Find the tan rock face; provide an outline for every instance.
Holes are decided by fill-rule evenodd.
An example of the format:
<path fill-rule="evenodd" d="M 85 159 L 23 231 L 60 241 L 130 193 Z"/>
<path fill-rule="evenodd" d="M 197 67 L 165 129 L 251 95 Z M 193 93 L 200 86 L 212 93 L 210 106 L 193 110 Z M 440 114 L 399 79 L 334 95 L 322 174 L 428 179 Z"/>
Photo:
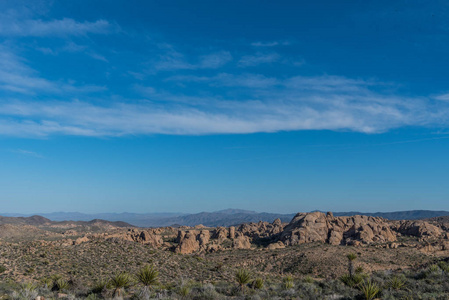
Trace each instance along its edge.
<path fill-rule="evenodd" d="M 251 243 L 249 237 L 241 235 L 233 240 L 233 242 L 232 247 L 235 249 L 250 249 L 251 247 Z"/>
<path fill-rule="evenodd" d="M 197 238 L 200 244 L 200 246 L 204 246 L 208 244 L 210 240 L 210 231 L 206 230 L 202 230 L 198 236 Z"/>
<path fill-rule="evenodd" d="M 354 244 L 353 240 L 364 243 L 392 241 L 396 241 L 396 236 L 390 229 L 388 224 L 385 219 L 365 216 L 341 217 L 335 217 L 330 213 L 326 214 L 319 212 L 311 213 L 298 213 L 286 227 L 280 235 L 280 241 L 287 245 L 295 245 L 304 243 L 315 242 L 329 243 L 334 245 L 347 244 Z"/>
<path fill-rule="evenodd" d="M 176 253 L 187 254 L 199 251 L 200 249 L 200 243 L 197 237 L 199 235 L 198 231 L 194 230 L 190 230 L 185 232 L 185 234 L 179 234 L 178 237 L 183 236 L 175 250 Z"/>
<path fill-rule="evenodd" d="M 236 235 L 240 233 L 253 239 L 265 238 L 273 236 L 283 231 L 284 227 L 280 220 L 281 219 L 277 219 L 272 223 L 267 222 L 249 223 L 241 224 L 236 231 Z"/>
<path fill-rule="evenodd" d="M 229 237 L 230 239 L 234 239 L 235 237 L 235 228 L 236 227 L 233 226 L 229 227 Z"/>
<path fill-rule="evenodd" d="M 229 232 L 227 228 L 223 227 L 217 227 L 214 232 L 213 234 L 213 238 L 219 240 L 217 241 L 221 242 L 227 239 L 228 237 L 228 232 Z"/>
<path fill-rule="evenodd" d="M 395 229 L 403 235 L 415 236 L 423 238 L 428 237 L 441 237 L 446 233 L 442 229 L 428 222 L 419 220 L 417 221 L 412 221 L 406 220 L 408 221 L 401 221 Z"/>
<path fill-rule="evenodd" d="M 285 248 L 285 247 L 284 243 L 283 243 L 279 241 L 280 242 L 273 243 L 268 245 L 266 248 L 268 250 L 280 249 Z"/>
<path fill-rule="evenodd" d="M 78 245 L 89 241 L 89 238 L 85 236 L 83 237 L 77 238 L 74 242 L 73 240 L 73 245 Z"/>

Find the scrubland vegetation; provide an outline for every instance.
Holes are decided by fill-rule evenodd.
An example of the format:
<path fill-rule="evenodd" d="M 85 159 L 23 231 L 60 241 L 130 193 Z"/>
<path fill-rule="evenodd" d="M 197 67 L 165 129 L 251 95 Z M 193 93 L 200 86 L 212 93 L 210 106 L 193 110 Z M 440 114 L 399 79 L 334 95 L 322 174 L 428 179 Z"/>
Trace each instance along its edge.
<path fill-rule="evenodd" d="M 33 280 L 19 282 L 5 279 L 0 284 L 1 299 L 34 300 L 39 296 L 48 299 L 199 299 L 351 299 L 369 300 L 376 299 L 420 299 L 437 300 L 449 299 L 449 263 L 443 259 L 414 270 L 390 271 L 386 270 L 369 273 L 357 264 L 357 254 L 351 253 L 346 256 L 347 264 L 347 273 L 334 279 L 315 278 L 309 275 L 275 274 L 262 277 L 247 269 L 243 268 L 237 269 L 229 281 L 220 280 L 208 282 L 195 281 L 183 276 L 175 280 L 162 280 L 160 272 L 154 265 L 146 264 L 135 272 L 129 272 L 126 268 L 111 275 L 87 282 L 78 281 L 75 276 L 69 277 L 57 274 Z M 0 271 L 6 272 L 6 268 L 2 266 Z"/>

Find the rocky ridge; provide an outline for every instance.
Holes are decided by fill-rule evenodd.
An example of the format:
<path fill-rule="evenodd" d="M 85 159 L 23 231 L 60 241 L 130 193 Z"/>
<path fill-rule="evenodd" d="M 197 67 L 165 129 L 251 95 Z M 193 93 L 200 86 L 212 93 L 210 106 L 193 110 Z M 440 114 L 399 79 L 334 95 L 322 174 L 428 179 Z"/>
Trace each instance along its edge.
<path fill-rule="evenodd" d="M 320 243 L 334 245 L 365 246 L 372 245 L 389 248 L 410 247 L 407 243 L 403 242 L 403 237 L 414 237 L 422 243 L 418 246 L 427 252 L 449 250 L 449 232 L 447 228 L 447 224 L 429 220 L 407 221 L 390 221 L 383 218 L 359 215 L 353 216 L 335 216 L 331 213 L 313 212 L 312 213 L 297 213 L 289 223 L 283 223 L 280 219 L 270 222 L 245 223 L 238 226 L 222 227 L 207 227 L 200 225 L 194 227 L 184 226 L 178 228 L 172 227 L 151 228 L 147 229 L 131 227 L 119 227 L 101 223 L 103 229 L 100 233 L 80 231 L 79 228 L 93 228 L 98 222 L 82 225 L 66 223 L 53 224 L 56 229 L 65 231 L 51 234 L 52 238 L 58 236 L 62 238 L 52 242 L 67 246 L 78 245 L 99 239 L 120 243 L 138 243 L 147 245 L 151 248 L 166 249 L 180 254 L 201 253 L 208 253 L 225 250 L 238 249 L 264 249 L 271 250 L 309 243 Z M 45 226 L 52 225 L 45 222 Z"/>

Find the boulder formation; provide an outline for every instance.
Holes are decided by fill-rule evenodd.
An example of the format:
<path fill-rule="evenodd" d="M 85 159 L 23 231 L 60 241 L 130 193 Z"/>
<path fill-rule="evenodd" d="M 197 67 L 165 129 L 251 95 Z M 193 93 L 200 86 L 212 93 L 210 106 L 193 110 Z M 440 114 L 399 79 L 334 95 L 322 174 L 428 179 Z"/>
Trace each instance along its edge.
<path fill-rule="evenodd" d="M 398 232 L 403 235 L 412 236 L 423 238 L 428 238 L 433 237 L 437 238 L 443 236 L 444 232 L 441 228 L 434 225 L 426 221 L 418 220 L 414 221 L 406 220 L 405 221 L 401 221 L 393 228 Z"/>
<path fill-rule="evenodd" d="M 279 240 L 286 245 L 296 245 L 305 243 L 316 242 L 328 243 L 335 245 L 349 245 L 357 242 L 365 244 L 376 242 L 388 242 L 396 241 L 396 236 L 385 219 L 377 217 L 362 216 L 342 217 L 334 217 L 332 213 L 312 212 L 314 213 L 298 213 L 288 225 L 284 229 L 280 234 Z"/>
<path fill-rule="evenodd" d="M 236 226 L 209 228 L 199 225 L 192 227 L 185 226 L 142 229 L 130 228 L 125 231 L 121 229 L 115 229 L 105 233 L 88 235 L 74 240 L 70 239 L 67 245 L 77 245 L 91 241 L 97 238 L 141 243 L 152 248 L 169 249 L 177 253 L 184 254 L 203 252 L 213 252 L 223 250 L 256 248 L 261 246 L 268 250 L 280 249 L 289 246 L 315 242 L 326 243 L 333 245 L 348 245 L 359 246 L 376 243 L 375 247 L 394 248 L 401 247 L 406 245 L 397 241 L 397 237 L 402 235 L 416 237 L 419 243 L 425 243 L 417 247 L 423 247 L 423 251 L 430 249 L 434 251 L 444 251 L 449 250 L 449 221 L 446 226 L 440 222 L 434 222 L 430 220 L 406 221 L 389 221 L 382 218 L 357 215 L 358 216 L 334 217 L 332 213 L 313 212 L 311 213 L 299 213 L 287 224 L 276 218 L 272 223 L 267 222 L 247 223 Z"/>
<path fill-rule="evenodd" d="M 196 252 L 200 250 L 199 232 L 195 230 L 190 230 L 185 232 L 183 231 L 179 231 L 178 238 L 177 237 L 178 243 L 178 244 L 175 249 L 175 253 L 186 254 Z"/>

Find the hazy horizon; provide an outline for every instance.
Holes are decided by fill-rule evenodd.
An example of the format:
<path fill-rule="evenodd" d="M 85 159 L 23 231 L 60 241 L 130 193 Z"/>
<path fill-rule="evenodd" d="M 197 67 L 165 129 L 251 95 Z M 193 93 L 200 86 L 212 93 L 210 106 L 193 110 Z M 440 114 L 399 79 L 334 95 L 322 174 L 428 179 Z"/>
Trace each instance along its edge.
<path fill-rule="evenodd" d="M 26 216 L 37 215 L 62 214 L 72 214 L 95 215 L 102 215 L 113 214 L 117 215 L 124 214 L 149 215 L 186 215 L 204 213 L 215 213 L 222 212 L 228 210 L 235 210 L 240 211 L 243 213 L 257 213 L 280 214 L 286 214 L 306 213 L 318 211 L 323 212 L 329 212 L 338 213 L 351 212 L 370 213 L 368 214 L 377 213 L 390 213 L 403 212 L 424 211 L 441 212 L 447 210 L 441 209 L 432 210 L 426 209 L 401 210 L 387 211 L 388 210 L 380 211 L 365 211 L 356 209 L 348 211 L 325 210 L 293 211 L 287 211 L 283 212 L 279 211 L 255 211 L 243 209 L 233 208 L 229 208 L 227 209 L 223 209 L 212 211 L 202 211 L 180 212 L 172 212 L 166 211 L 160 212 L 156 211 L 150 212 L 134 212 L 130 211 L 116 212 L 109 212 L 105 211 L 101 212 L 93 212 L 71 211 L 55 211 L 43 212 L 45 211 L 37 212 L 24 213 L 20 212 L 0 212 L 0 216 L 17 215 L 22 215 Z"/>

